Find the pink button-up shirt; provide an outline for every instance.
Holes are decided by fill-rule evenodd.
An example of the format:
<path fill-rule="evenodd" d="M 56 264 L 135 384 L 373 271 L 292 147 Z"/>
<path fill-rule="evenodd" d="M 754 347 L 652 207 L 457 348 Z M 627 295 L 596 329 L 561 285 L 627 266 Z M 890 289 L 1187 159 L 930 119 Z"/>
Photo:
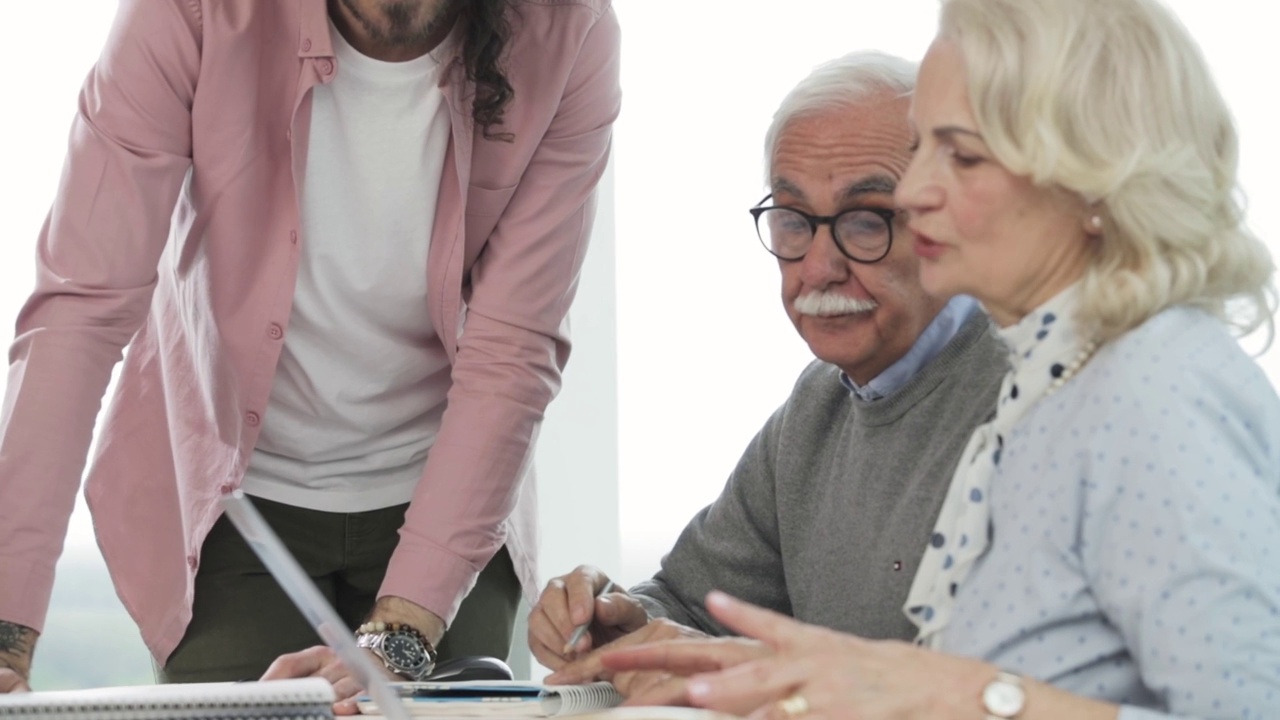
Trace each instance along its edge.
<path fill-rule="evenodd" d="M 180 640 L 191 617 L 193 582 L 204 538 L 219 514 L 218 495 L 238 486 L 254 448 L 289 318 L 299 258 L 299 188 L 307 159 L 311 88 L 340 73 L 331 45 L 325 0 L 123 0 L 107 45 L 83 88 L 59 191 L 38 243 L 37 287 L 19 316 L 0 423 L 0 619 L 41 630 L 66 529 L 90 443 L 94 419 L 114 364 L 128 351 L 85 487 L 100 545 L 124 604 L 156 658 L 165 659 Z M 506 542 L 527 593 L 536 592 L 533 482 L 523 482 L 545 407 L 557 392 L 570 345 L 563 329 L 592 225 L 594 188 L 604 169 L 619 103 L 618 25 L 607 0 L 518 0 L 506 70 L 516 93 L 500 130 L 514 133 L 513 143 L 485 139 L 470 119 L 471 88 L 456 58 L 441 76 L 453 123 L 428 260 L 429 312 L 453 366 L 445 413 L 380 593 L 408 598 L 449 620 L 493 553 Z"/>

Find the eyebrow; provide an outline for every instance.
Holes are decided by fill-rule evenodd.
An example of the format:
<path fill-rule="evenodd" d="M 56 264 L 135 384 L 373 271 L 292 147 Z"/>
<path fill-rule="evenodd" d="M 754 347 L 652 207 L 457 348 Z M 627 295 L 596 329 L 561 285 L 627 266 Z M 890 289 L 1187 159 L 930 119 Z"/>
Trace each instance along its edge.
<path fill-rule="evenodd" d="M 957 135 L 962 135 L 971 137 L 981 141 L 985 142 L 981 134 L 975 131 L 965 128 L 957 126 L 943 126 L 932 129 L 932 133 L 934 137 L 940 140 L 951 140 Z"/>
<path fill-rule="evenodd" d="M 874 175 L 855 182 L 844 189 L 842 196 L 845 201 L 855 200 L 865 195 L 873 195 L 877 194 L 892 195 L 896 191 L 897 180 L 889 176 L 883 175 Z"/>
<path fill-rule="evenodd" d="M 858 180 L 845 187 L 840 194 L 843 202 L 853 202 L 867 195 L 891 195 L 896 191 L 897 180 L 887 175 L 873 175 Z M 794 184 L 783 178 L 776 178 L 773 183 L 774 195 L 784 192 L 802 199 L 806 198 L 806 194 Z"/>

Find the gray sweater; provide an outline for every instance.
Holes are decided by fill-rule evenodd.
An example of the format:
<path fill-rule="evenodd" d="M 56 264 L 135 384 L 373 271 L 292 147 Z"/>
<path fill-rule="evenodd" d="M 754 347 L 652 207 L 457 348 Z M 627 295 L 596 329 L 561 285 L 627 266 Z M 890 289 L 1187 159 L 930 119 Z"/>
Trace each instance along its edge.
<path fill-rule="evenodd" d="M 703 596 L 713 588 L 808 622 L 872 638 L 912 639 L 916 631 L 901 610 L 961 452 L 974 428 L 991 416 L 1007 362 L 1007 350 L 982 312 L 975 313 L 938 356 L 891 396 L 872 402 L 861 401 L 844 387 L 837 367 L 816 360 L 801 375 L 789 399 L 771 417 L 749 445 L 718 499 L 691 519 L 655 576 L 632 589 L 650 613 L 715 634 L 726 633 L 703 609 Z"/>

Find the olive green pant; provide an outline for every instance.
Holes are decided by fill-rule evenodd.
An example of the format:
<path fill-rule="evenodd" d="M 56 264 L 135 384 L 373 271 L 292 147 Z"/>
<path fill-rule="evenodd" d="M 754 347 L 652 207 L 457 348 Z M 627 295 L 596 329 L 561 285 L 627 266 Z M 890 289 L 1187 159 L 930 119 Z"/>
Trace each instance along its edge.
<path fill-rule="evenodd" d="M 320 644 L 321 640 L 225 516 L 217 521 L 204 543 L 195 583 L 193 617 L 181 642 L 162 667 L 155 667 L 158 682 L 207 682 L 258 679 L 278 656 Z M 329 602 L 353 629 L 365 620 L 372 607 L 396 543 L 407 505 L 359 513 L 332 513 L 305 509 L 256 498 L 255 505 Z M 521 590 L 509 555 L 503 547 L 485 568 L 438 648 L 441 659 L 469 655 L 485 655 L 507 658 Z"/>

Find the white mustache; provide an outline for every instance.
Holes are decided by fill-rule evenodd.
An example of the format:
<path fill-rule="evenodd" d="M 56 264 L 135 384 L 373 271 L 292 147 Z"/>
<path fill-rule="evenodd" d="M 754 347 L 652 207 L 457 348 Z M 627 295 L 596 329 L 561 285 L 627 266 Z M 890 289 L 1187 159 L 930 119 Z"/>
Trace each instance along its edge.
<path fill-rule="evenodd" d="M 874 300 L 853 298 L 834 293 L 824 292 L 813 292 L 798 298 L 793 302 L 793 306 L 799 314 L 825 317 L 836 316 L 869 312 L 877 308 L 878 304 Z"/>

